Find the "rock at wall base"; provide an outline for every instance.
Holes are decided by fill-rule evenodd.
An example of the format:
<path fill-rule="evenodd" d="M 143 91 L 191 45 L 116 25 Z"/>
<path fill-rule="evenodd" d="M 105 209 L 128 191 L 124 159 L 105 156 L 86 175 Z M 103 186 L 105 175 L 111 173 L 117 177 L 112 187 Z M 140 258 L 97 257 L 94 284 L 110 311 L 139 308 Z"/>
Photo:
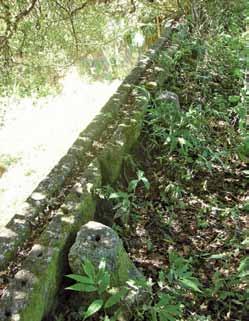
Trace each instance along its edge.
<path fill-rule="evenodd" d="M 71 269 L 74 274 L 82 274 L 82 264 L 85 260 L 89 260 L 94 266 L 97 269 L 102 259 L 104 259 L 107 271 L 110 273 L 111 283 L 111 287 L 119 288 L 126 285 L 128 280 L 144 280 L 144 276 L 135 266 L 130 259 L 123 246 L 123 243 L 115 231 L 109 227 L 97 222 L 90 221 L 81 228 L 77 235 L 76 240 L 69 252 L 69 264 Z M 128 286 L 128 295 L 114 308 L 118 308 L 120 312 L 118 316 L 118 320 L 128 320 L 132 317 L 135 308 L 143 302 L 145 302 L 147 297 L 146 293 L 139 287 Z"/>
<path fill-rule="evenodd" d="M 156 98 L 156 101 L 160 103 L 165 103 L 174 105 L 177 110 L 180 110 L 180 106 L 179 99 L 178 95 L 177 95 L 173 92 L 165 90 L 166 91 L 161 92 Z"/>

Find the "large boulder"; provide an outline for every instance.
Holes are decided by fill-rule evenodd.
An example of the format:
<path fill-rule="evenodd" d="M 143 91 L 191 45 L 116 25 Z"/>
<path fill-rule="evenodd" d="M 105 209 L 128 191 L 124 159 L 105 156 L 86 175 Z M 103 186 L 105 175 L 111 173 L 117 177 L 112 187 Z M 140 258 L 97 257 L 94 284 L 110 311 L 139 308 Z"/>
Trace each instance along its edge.
<path fill-rule="evenodd" d="M 178 95 L 173 92 L 165 90 L 166 91 L 161 92 L 160 94 L 156 96 L 156 102 L 165 103 L 174 105 L 177 110 L 180 110 L 180 106 L 179 99 Z"/>
<path fill-rule="evenodd" d="M 144 276 L 135 266 L 130 259 L 123 246 L 123 243 L 116 232 L 110 227 L 94 221 L 90 221 L 81 228 L 77 235 L 75 242 L 71 248 L 68 256 L 70 268 L 74 274 L 82 274 L 82 264 L 85 260 L 89 260 L 94 266 L 97 269 L 102 259 L 104 259 L 106 264 L 106 270 L 110 273 L 111 287 L 116 288 L 118 292 L 120 288 L 127 285 L 128 289 L 128 293 L 124 299 L 119 303 L 117 307 L 119 310 L 118 320 L 120 321 L 129 320 L 134 314 L 134 310 L 140 305 L 147 301 L 148 295 L 144 290 L 144 289 L 138 286 L 133 286 L 131 281 L 128 286 L 126 281 L 133 280 L 144 280 Z M 87 300 L 86 296 L 89 294 L 82 293 L 86 302 Z"/>
<path fill-rule="evenodd" d="M 123 243 L 116 232 L 111 228 L 98 222 L 91 221 L 81 227 L 77 235 L 75 242 L 71 248 L 68 256 L 70 268 L 74 274 L 82 274 L 82 263 L 87 259 L 91 261 L 96 268 L 98 267 L 102 259 L 105 260 L 107 269 L 111 275 L 111 286 L 123 286 L 129 279 L 138 279 L 143 278 L 142 274 L 135 266 L 130 259 L 123 246 Z"/>

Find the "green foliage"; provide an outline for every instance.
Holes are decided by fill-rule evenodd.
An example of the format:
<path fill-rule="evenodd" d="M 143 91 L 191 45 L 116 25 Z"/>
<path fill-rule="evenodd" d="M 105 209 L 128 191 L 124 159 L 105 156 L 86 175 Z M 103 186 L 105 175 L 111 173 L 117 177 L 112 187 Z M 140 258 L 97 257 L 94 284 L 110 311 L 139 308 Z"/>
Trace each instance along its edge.
<path fill-rule="evenodd" d="M 249 163 L 249 136 L 245 137 L 244 138 L 243 136 L 242 141 L 238 147 L 238 154 L 241 159 L 246 162 Z"/>
<path fill-rule="evenodd" d="M 167 296 L 160 308 L 170 304 L 174 306 L 173 311 L 181 311 L 183 314 L 164 315 L 164 320 L 220 320 L 236 318 L 246 321 L 248 313 L 248 257 L 246 256 L 248 244 L 248 233 L 241 232 L 242 221 L 247 221 L 248 206 L 247 197 L 248 174 L 246 168 L 248 161 L 248 103 L 244 91 L 244 71 L 248 66 L 248 46 L 242 33 L 245 29 L 245 12 L 246 5 L 245 1 L 233 2 L 183 1 L 183 9 L 187 15 L 188 23 L 174 34 L 170 49 L 173 54 L 163 52 L 156 60 L 155 69 L 168 75 L 161 89 L 178 93 L 181 109 L 170 103 L 156 99 L 160 92 L 150 98 L 150 105 L 146 120 L 143 143 L 147 158 L 158 167 L 148 171 L 157 177 L 151 183 L 153 191 L 152 198 L 160 196 L 160 208 L 157 212 L 152 206 L 153 217 L 159 213 L 161 225 L 168 219 L 173 232 L 163 239 L 174 247 L 175 251 L 169 251 L 169 270 L 159 272 L 158 289 L 153 282 L 149 285 L 152 299 L 148 306 L 143 308 L 139 321 L 150 311 L 150 320 L 161 320 L 156 308 L 162 294 Z M 214 252 L 210 253 L 203 248 L 197 252 L 198 245 L 194 244 L 181 245 L 177 241 L 177 223 L 186 218 L 186 225 L 190 224 L 197 225 L 196 232 L 200 238 L 215 230 L 212 215 L 218 230 L 227 229 L 222 236 L 217 235 L 211 242 L 214 246 Z M 220 185 L 219 178 L 227 182 L 232 175 L 238 180 L 243 180 L 239 192 L 233 193 L 238 188 L 236 184 L 233 191 L 228 184 Z M 187 260 L 186 256 L 191 251 L 195 252 Z M 172 220 L 168 218 L 171 212 L 175 213 Z M 202 265 L 208 268 L 206 272 L 201 269 Z M 184 223 L 179 227 L 181 235 L 181 228 L 185 229 Z M 219 247 L 223 248 L 225 252 L 218 252 Z M 228 20 L 223 23 L 223 14 Z M 191 223 L 187 220 L 191 212 Z M 181 256 L 177 251 L 180 246 Z M 189 229 L 191 236 L 195 233 Z M 226 198 L 223 194 L 232 196 Z M 196 10 L 194 17 L 192 10 Z M 211 11 L 215 16 L 210 16 Z M 187 240 L 192 242 L 192 237 Z"/>
<path fill-rule="evenodd" d="M 171 321 L 178 320 L 181 316 L 181 308 L 180 304 L 175 303 L 175 298 L 168 294 L 160 294 L 159 296 L 159 300 L 153 308 L 152 311 L 152 321 L 157 321 L 159 317 L 159 321 Z"/>
<path fill-rule="evenodd" d="M 67 277 L 77 282 L 73 285 L 66 288 L 66 289 L 74 291 L 83 292 L 91 292 L 95 293 L 95 298 L 87 308 L 83 316 L 83 320 L 87 319 L 101 310 L 104 310 L 105 316 L 105 320 L 108 320 L 108 316 L 106 310 L 112 307 L 120 302 L 127 294 L 128 290 L 125 286 L 119 289 L 113 288 L 111 286 L 110 274 L 106 268 L 105 261 L 102 259 L 97 270 L 90 261 L 86 260 L 82 265 L 82 269 L 85 275 L 71 274 L 67 275 Z M 116 320 L 113 316 L 112 321 Z"/>
<path fill-rule="evenodd" d="M 110 187 L 102 188 L 105 193 L 104 197 L 110 200 L 114 200 L 115 219 L 120 218 L 122 222 L 126 225 L 133 213 L 137 206 L 136 201 L 136 189 L 141 185 L 147 190 L 149 190 L 150 186 L 148 179 L 144 176 L 144 172 L 138 169 L 137 174 L 137 178 L 130 181 L 128 185 L 127 191 L 123 191 L 117 190 L 119 191 L 112 190 L 114 189 Z"/>
<path fill-rule="evenodd" d="M 25 0 L 10 4 L 5 0 L 0 2 L 0 69 L 1 73 L 0 88 L 0 95 L 13 93 L 25 96 L 34 93 L 45 95 L 59 89 L 58 82 L 67 68 L 76 64 L 81 73 L 86 74 L 94 79 L 106 79 L 123 78 L 134 64 L 141 53 L 156 39 L 154 17 L 159 14 L 160 8 L 152 5 L 145 0 L 139 2 L 135 1 L 95 1 L 87 0 L 83 2 L 79 0 L 71 0 L 41 1 L 35 0 L 29 1 Z M 141 42 L 137 41 L 140 37 Z"/>
<path fill-rule="evenodd" d="M 84 320 L 96 313 L 102 308 L 104 302 L 102 301 L 104 300 L 99 299 L 94 301 L 89 305 L 89 306 L 84 314 Z"/>
<path fill-rule="evenodd" d="M 138 280 L 131 282 L 136 286 L 142 288 L 148 295 L 148 300 L 142 306 L 138 306 L 136 311 L 134 315 L 134 320 L 143 320 L 148 318 L 153 321 L 173 321 L 180 320 L 182 313 L 182 307 L 183 307 L 181 303 L 177 302 L 177 298 L 175 294 L 165 292 L 164 288 L 164 284 L 160 281 L 154 284 L 151 279 L 146 280 L 142 280 L 138 281 Z M 154 292 L 153 287 L 157 285 L 158 290 Z"/>
<path fill-rule="evenodd" d="M 240 262 L 239 269 L 238 267 L 239 277 L 242 278 L 249 277 L 249 257 L 244 257 L 246 258 L 243 258 Z"/>
<path fill-rule="evenodd" d="M 170 283 L 177 282 L 182 286 L 185 288 L 187 288 L 197 292 L 201 292 L 200 287 L 199 289 L 200 285 L 199 280 L 194 277 L 193 277 L 192 273 L 189 268 L 189 262 L 174 252 L 170 252 L 169 255 L 170 269 L 168 273 L 167 278 Z"/>
<path fill-rule="evenodd" d="M 169 244 L 168 255 L 163 263 L 157 277 L 154 269 L 152 278 L 140 281 L 128 281 L 133 286 L 142 287 L 149 297 L 148 301 L 137 307 L 133 320 L 172 321 L 182 320 L 195 321 L 229 320 L 229 318 L 246 320 L 248 315 L 248 300 L 249 262 L 247 254 L 248 244 L 248 231 L 241 231 L 242 221 L 246 222 L 246 215 L 248 211 L 248 199 L 241 191 L 235 193 L 235 189 L 242 188 L 246 189 L 249 175 L 245 164 L 248 160 L 248 107 L 243 86 L 244 71 L 247 65 L 245 36 L 241 34 L 245 25 L 246 1 L 178 1 L 179 9 L 184 16 L 186 22 L 184 26 L 178 27 L 172 38 L 172 55 L 164 50 L 153 64 L 160 77 L 167 74 L 167 78 L 161 89 L 173 91 L 179 96 L 181 108 L 159 100 L 149 93 L 150 105 L 146 118 L 144 134 L 145 152 L 152 165 L 156 164 L 154 181 L 149 182 L 146 177 L 148 168 L 143 172 L 139 170 L 135 179 L 127 180 L 126 186 L 115 188 L 108 187 L 103 191 L 106 198 L 113 201 L 116 215 L 124 224 L 119 227 L 121 233 L 135 212 L 144 214 L 150 211 L 153 217 L 153 225 L 159 217 L 158 233 L 161 241 Z M 103 286 L 103 292 L 98 293 L 99 285 L 82 279 L 86 290 L 94 290 L 97 295 L 89 312 L 106 309 L 122 300 L 123 296 L 119 293 L 110 296 L 109 290 Z M 150 256 L 157 248 L 153 238 L 147 238 L 143 244 Z M 231 175 L 244 182 L 230 190 Z M 151 200 L 147 200 L 149 187 L 152 195 Z M 140 194 L 141 190 L 146 190 L 144 200 Z M 210 243 L 208 250 L 200 246 Z M 108 291 L 108 299 L 101 296 Z M 220 176 L 224 181 L 224 185 L 220 185 Z M 110 320 L 110 316 L 105 315 L 105 321 Z M 159 201 L 161 206 L 152 205 Z M 75 289 L 83 289 L 79 284 Z M 139 206 L 144 206 L 141 212 Z M 181 222 L 180 228 L 176 222 Z M 208 240 L 203 241 L 206 235 Z"/>
<path fill-rule="evenodd" d="M 155 292 L 155 284 L 149 279 L 146 281 L 136 281 L 136 284 L 143 287 L 145 291 L 149 294 L 150 298 L 143 307 L 138 307 L 137 312 L 136 320 L 143 320 L 145 316 L 149 315 L 151 320 L 156 321 L 172 321 L 181 320 L 184 304 L 178 299 L 188 291 L 193 291 L 193 293 L 203 293 L 200 289 L 200 284 L 197 278 L 193 277 L 192 273 L 190 269 L 191 267 L 189 262 L 174 252 L 169 252 L 169 259 L 170 265 L 167 274 L 160 270 L 159 274 L 159 278 L 156 285 L 157 290 Z"/>
<path fill-rule="evenodd" d="M 128 192 L 133 193 L 135 193 L 136 188 L 138 187 L 139 183 L 142 183 L 147 191 L 148 190 L 150 189 L 150 184 L 148 180 L 144 175 L 144 172 L 140 170 L 138 170 L 137 173 L 137 179 L 131 180 L 128 187 Z"/>
<path fill-rule="evenodd" d="M 247 0 L 229 1 L 188 1 L 161 0 L 153 1 L 144 0 L 106 1 L 95 1 L 87 0 L 83 3 L 79 0 L 68 1 L 64 0 L 49 1 L 25 0 L 13 3 L 3 0 L 0 4 L 0 68 L 2 77 L 0 83 L 0 91 L 1 95 L 13 92 L 22 96 L 29 95 L 34 92 L 42 96 L 59 89 L 58 81 L 63 75 L 65 70 L 72 65 L 76 64 L 80 71 L 95 79 L 104 78 L 104 79 L 123 78 L 144 50 L 148 48 L 160 34 L 165 20 L 185 18 L 192 32 L 199 36 L 210 35 L 215 38 L 218 33 L 226 35 L 242 29 L 244 19 L 247 14 Z M 177 59 L 192 53 L 203 54 L 204 50 L 203 42 L 198 40 L 181 51 Z M 214 55 L 212 62 L 219 61 L 219 51 L 213 51 Z M 226 49 L 221 41 L 219 50 Z M 234 72 L 238 74 L 239 70 L 235 68 Z M 231 56 L 223 55 L 229 60 Z M 200 77 L 206 77 L 204 72 Z M 181 35 L 186 34 L 186 29 Z M 213 40 L 218 43 L 218 38 Z"/>
<path fill-rule="evenodd" d="M 165 151 L 159 156 L 163 163 L 168 160 L 163 159 L 163 154 L 172 155 L 172 162 L 181 163 L 185 167 L 196 164 L 199 169 L 207 170 L 211 173 L 215 167 L 227 168 L 230 162 L 229 155 L 230 145 L 232 144 L 240 158 L 247 162 L 247 110 L 246 101 L 243 97 L 243 71 L 246 67 L 245 39 L 241 34 L 241 29 L 233 29 L 230 34 L 223 31 L 214 35 L 210 32 L 205 35 L 195 32 L 190 36 L 190 31 L 187 24 L 173 35 L 173 45 L 179 48 L 172 57 L 162 53 L 157 60 L 157 68 L 168 71 L 167 87 L 179 94 L 181 109 L 175 107 L 175 105 L 167 102 L 152 100 L 147 119 L 151 152 L 163 147 Z M 235 139 L 237 128 L 241 136 L 240 143 Z M 227 136 L 225 143 L 221 135 Z"/>

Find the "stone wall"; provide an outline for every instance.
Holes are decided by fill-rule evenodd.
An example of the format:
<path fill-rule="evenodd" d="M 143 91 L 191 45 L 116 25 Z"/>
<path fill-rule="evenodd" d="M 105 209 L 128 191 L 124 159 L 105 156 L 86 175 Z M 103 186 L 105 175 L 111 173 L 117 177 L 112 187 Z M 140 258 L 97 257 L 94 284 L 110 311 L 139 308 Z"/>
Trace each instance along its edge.
<path fill-rule="evenodd" d="M 164 47 L 168 40 L 171 31 L 169 30 L 143 58 L 127 77 L 114 95 L 104 107 L 101 112 L 93 121 L 79 136 L 66 155 L 41 183 L 27 200 L 20 211 L 0 232 L 0 268 L 1 272 L 0 301 L 0 321 L 39 321 L 48 314 L 55 301 L 65 271 L 67 253 L 75 238 L 76 234 L 80 227 L 89 220 L 93 220 L 96 208 L 96 199 L 94 191 L 103 184 L 112 184 L 119 176 L 124 157 L 138 140 L 141 130 L 147 102 L 146 92 L 141 90 L 137 86 L 142 83 L 145 76 L 153 80 L 157 74 L 153 68 L 153 61 L 155 57 Z"/>

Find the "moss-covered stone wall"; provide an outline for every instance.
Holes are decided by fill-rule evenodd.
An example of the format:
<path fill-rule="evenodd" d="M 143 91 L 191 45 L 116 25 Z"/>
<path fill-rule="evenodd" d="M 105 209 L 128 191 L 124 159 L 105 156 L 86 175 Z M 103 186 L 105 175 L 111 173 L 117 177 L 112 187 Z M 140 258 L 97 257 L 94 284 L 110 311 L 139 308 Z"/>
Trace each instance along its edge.
<path fill-rule="evenodd" d="M 112 184 L 119 176 L 124 157 L 138 140 L 141 130 L 147 102 L 146 93 L 137 87 L 144 75 L 153 64 L 153 59 L 163 47 L 169 36 L 169 30 L 142 59 L 121 85 L 116 93 L 103 108 L 101 112 L 81 134 L 65 156 L 51 172 L 39 185 L 26 202 L 23 208 L 5 227 L 0 230 L 0 270 L 9 269 L 9 281 L 4 284 L 0 301 L 0 321 L 41 321 L 55 303 L 57 295 L 67 264 L 67 253 L 74 240 L 80 226 L 93 219 L 96 207 L 96 200 L 94 191 L 102 185 L 107 183 Z"/>

